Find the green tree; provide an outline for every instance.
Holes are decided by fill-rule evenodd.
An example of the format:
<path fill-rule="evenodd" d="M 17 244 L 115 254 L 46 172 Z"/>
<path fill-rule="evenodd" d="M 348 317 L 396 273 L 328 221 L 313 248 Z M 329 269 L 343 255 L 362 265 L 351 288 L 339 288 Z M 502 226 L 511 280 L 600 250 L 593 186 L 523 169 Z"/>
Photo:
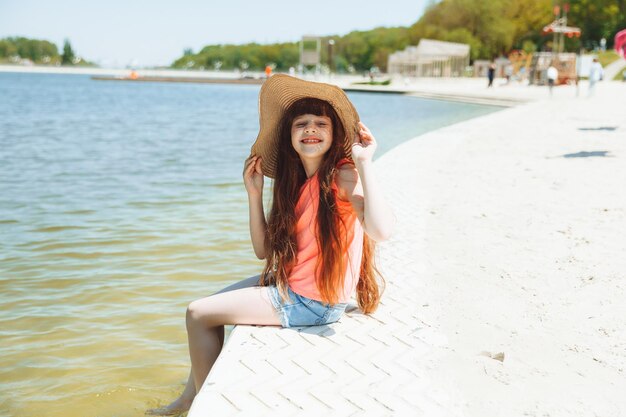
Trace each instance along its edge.
<path fill-rule="evenodd" d="M 344 56 L 347 61 L 356 68 L 362 70 L 369 69 L 372 65 L 372 60 L 370 57 L 370 48 L 362 32 L 355 32 L 350 33 L 342 38 L 340 43 L 336 44 L 336 48 L 341 55 Z"/>
<path fill-rule="evenodd" d="M 63 49 L 63 53 L 61 57 L 61 63 L 64 65 L 73 64 L 73 60 L 75 59 L 75 55 L 70 43 L 68 39 L 65 39 Z"/>
<path fill-rule="evenodd" d="M 542 45 L 548 38 L 541 35 L 542 28 L 553 20 L 552 11 L 552 0 L 518 0 L 510 2 L 506 9 L 506 16 L 512 23 L 515 40 L 513 46 L 516 49 L 525 49 L 529 49 L 531 44 L 525 41 L 530 41 L 533 45 Z M 535 50 L 534 47 L 530 53 Z M 526 48 L 523 47 L 526 43 Z"/>
<path fill-rule="evenodd" d="M 342 72 L 352 66 L 359 71 L 368 70 L 373 64 L 385 70 L 389 54 L 403 49 L 408 45 L 416 45 L 423 38 L 470 44 L 471 59 L 490 59 L 498 55 L 507 54 L 514 49 L 522 49 L 528 52 L 544 49 L 547 43 L 552 42 L 552 36 L 542 36 L 542 28 L 553 20 L 552 11 L 553 4 L 562 4 L 567 1 L 571 3 L 568 24 L 582 28 L 582 39 L 565 39 L 566 50 L 577 50 L 581 44 L 589 48 L 595 46 L 603 36 L 611 47 L 615 32 L 626 27 L 626 0 L 432 0 L 422 16 L 410 27 L 387 28 L 381 27 L 366 31 L 355 31 L 342 36 L 330 36 L 322 39 L 321 63 L 328 63 L 328 40 L 332 38 L 335 42 L 332 51 L 335 68 Z M 238 45 L 210 45 L 193 55 L 185 55 L 174 62 L 171 66 L 182 68 L 192 61 L 196 64 L 210 66 L 215 62 L 221 62 L 224 69 L 237 68 L 242 60 L 248 61 L 251 70 L 262 70 L 267 63 L 275 63 L 278 71 L 297 65 L 299 58 L 299 42 L 265 45 L 254 44 Z"/>
<path fill-rule="evenodd" d="M 606 0 L 571 0 L 571 4 L 570 11 L 568 15 L 568 24 L 580 27 L 582 31 L 580 41 L 583 47 L 588 49 L 592 49 L 598 45 L 601 38 L 607 39 L 607 44 L 612 45 L 614 36 L 618 30 L 626 28 L 626 1 Z"/>
<path fill-rule="evenodd" d="M 293 66 L 294 67 L 298 65 L 299 61 L 299 49 L 297 43 L 288 43 L 277 46 L 278 53 L 277 70 L 286 70 Z"/>
<path fill-rule="evenodd" d="M 0 57 L 3 58 L 7 58 L 16 54 L 17 54 L 17 49 L 13 42 L 12 43 L 10 39 L 4 39 L 0 40 Z"/>
<path fill-rule="evenodd" d="M 505 16 L 509 2 L 504 0 L 492 0 L 488 2 L 477 0 L 445 0 L 428 8 L 421 19 L 410 28 L 411 43 L 415 44 L 422 38 L 427 38 L 441 40 L 450 40 L 449 32 L 458 29 L 466 29 L 462 31 L 457 31 L 453 37 L 460 40 L 467 39 L 473 48 L 472 54 L 473 58 L 484 58 L 488 59 L 510 50 L 514 42 L 514 27 L 512 21 Z"/>
<path fill-rule="evenodd" d="M 0 40 L 0 58 L 7 58 L 11 56 L 18 55 L 22 58 L 26 58 L 36 62 L 41 62 L 45 57 L 49 57 L 52 60 L 58 58 L 58 51 L 56 46 L 54 43 L 44 40 L 30 39 L 22 37 L 11 37 Z"/>

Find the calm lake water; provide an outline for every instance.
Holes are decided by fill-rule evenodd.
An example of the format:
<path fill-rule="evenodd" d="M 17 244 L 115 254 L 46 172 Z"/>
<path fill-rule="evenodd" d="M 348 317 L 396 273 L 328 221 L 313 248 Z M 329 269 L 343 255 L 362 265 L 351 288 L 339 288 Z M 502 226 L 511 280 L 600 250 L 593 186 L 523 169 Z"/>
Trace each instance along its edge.
<path fill-rule="evenodd" d="M 249 239 L 246 194 L 241 179 L 242 166 L 258 131 L 257 101 L 259 86 L 107 82 L 76 75 L 0 73 L 0 415 L 25 416 L 141 416 L 145 409 L 168 402 L 181 392 L 189 367 L 184 319 L 185 308 L 191 300 L 206 296 L 228 284 L 259 273 L 262 264 L 254 256 Z M 395 95 L 353 93 L 348 95 L 379 142 L 379 155 L 408 139 L 437 128 L 498 110 L 492 107 L 427 100 Z"/>

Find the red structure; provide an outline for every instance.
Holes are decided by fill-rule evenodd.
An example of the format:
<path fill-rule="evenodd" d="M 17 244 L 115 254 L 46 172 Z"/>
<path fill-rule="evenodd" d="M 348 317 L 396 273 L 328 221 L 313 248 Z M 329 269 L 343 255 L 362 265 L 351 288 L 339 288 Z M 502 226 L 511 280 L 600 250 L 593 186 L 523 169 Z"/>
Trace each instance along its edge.
<path fill-rule="evenodd" d="M 543 28 L 542 34 L 546 35 L 550 33 L 562 34 L 568 37 L 568 38 L 579 37 L 581 36 L 581 32 L 580 28 L 574 27 L 565 26 L 563 22 L 562 18 L 554 21 L 548 25 Z"/>
<path fill-rule="evenodd" d="M 622 58 L 626 59 L 626 29 L 624 29 L 617 33 L 614 40 L 614 46 L 615 50 Z"/>
<path fill-rule="evenodd" d="M 552 33 L 553 37 L 552 49 L 553 53 L 564 52 L 564 39 L 566 35 L 568 38 L 581 37 L 581 32 L 580 28 L 567 26 L 567 16 L 570 7 L 569 3 L 564 3 L 562 11 L 559 5 L 555 6 L 553 11 L 555 18 L 553 22 L 543 28 L 542 34 L 545 35 Z"/>

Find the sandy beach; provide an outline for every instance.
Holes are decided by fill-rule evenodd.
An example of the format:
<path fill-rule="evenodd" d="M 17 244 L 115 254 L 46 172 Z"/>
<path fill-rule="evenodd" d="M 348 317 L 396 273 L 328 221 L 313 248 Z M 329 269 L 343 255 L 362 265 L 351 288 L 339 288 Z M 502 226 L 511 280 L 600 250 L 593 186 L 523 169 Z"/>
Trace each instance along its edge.
<path fill-rule="evenodd" d="M 380 245 L 379 263 L 388 283 L 381 308 L 369 318 L 353 310 L 332 327 L 302 331 L 237 326 L 201 391 L 189 415 L 195 417 L 217 410 L 227 415 L 253 415 L 254 410 L 269 408 L 274 415 L 306 415 L 324 405 L 330 415 L 519 416 L 626 416 L 623 393 L 626 363 L 625 257 L 626 203 L 626 127 L 623 116 L 626 84 L 603 82 L 592 97 L 587 97 L 587 84 L 581 83 L 578 98 L 575 87 L 558 87 L 551 99 L 546 88 L 529 88 L 530 102 L 425 134 L 403 144 L 381 157 L 375 165 L 398 217 L 397 229 L 392 239 Z M 505 87 L 488 90 L 473 82 L 459 84 L 458 94 L 509 95 Z M 450 80 L 439 91 L 452 91 Z"/>
<path fill-rule="evenodd" d="M 568 98 L 564 88 L 554 100 L 543 100 L 496 113 L 433 132 L 399 146 L 379 161 L 377 167 L 390 187 L 395 207 L 400 208 L 398 232 L 392 242 L 383 245 L 382 259 L 407 244 L 416 248 L 414 274 L 423 292 L 415 303 L 420 318 L 448 341 L 435 348 L 438 357 L 433 368 L 423 371 L 448 389 L 450 400 L 469 416 L 626 416 L 626 401 L 622 395 L 626 376 L 626 308 L 623 303 L 626 289 L 626 238 L 626 197 L 623 191 L 626 183 L 626 130 L 623 113 L 626 102 L 626 84 L 602 82 L 594 97 Z"/>

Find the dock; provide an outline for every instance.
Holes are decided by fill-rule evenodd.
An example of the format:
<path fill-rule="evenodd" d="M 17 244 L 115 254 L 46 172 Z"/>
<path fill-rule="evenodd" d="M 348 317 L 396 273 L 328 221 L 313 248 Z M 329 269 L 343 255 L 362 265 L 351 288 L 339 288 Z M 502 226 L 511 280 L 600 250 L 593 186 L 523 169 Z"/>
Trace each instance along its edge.
<path fill-rule="evenodd" d="M 187 83 L 197 83 L 220 84 L 231 84 L 254 85 L 261 85 L 264 81 L 264 79 L 258 78 L 221 78 L 199 77 L 177 77 L 155 76 L 140 76 L 136 77 L 124 76 L 92 76 L 92 80 L 107 81 L 117 81 L 140 82 L 164 82 Z"/>

